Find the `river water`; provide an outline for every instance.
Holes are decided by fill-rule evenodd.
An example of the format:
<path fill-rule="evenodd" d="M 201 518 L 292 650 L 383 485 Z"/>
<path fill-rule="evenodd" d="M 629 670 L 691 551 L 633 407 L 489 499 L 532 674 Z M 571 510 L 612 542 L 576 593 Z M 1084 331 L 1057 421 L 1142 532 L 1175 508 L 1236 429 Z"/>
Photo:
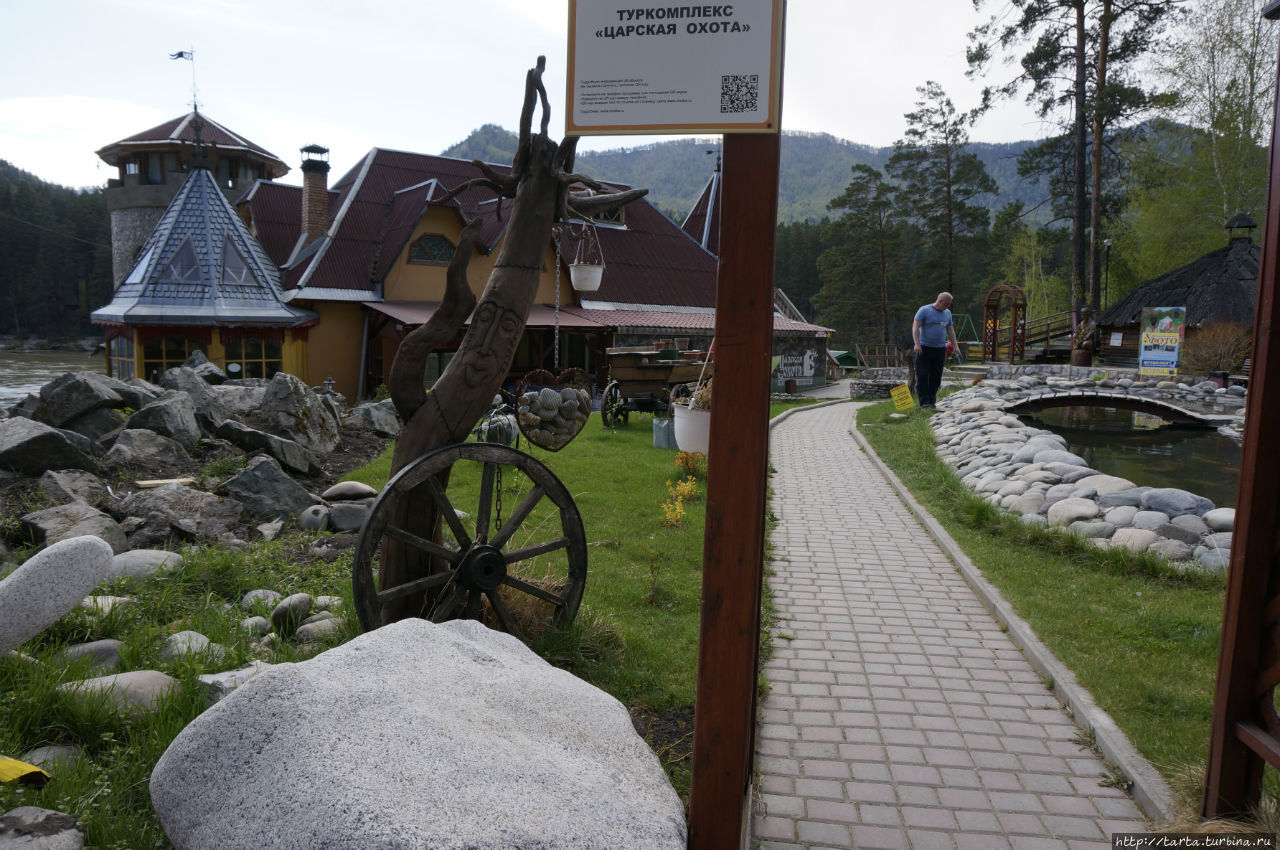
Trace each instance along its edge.
<path fill-rule="evenodd" d="M 1091 467 L 1107 474 L 1123 477 L 1140 486 L 1180 488 L 1205 497 L 1219 507 L 1235 507 L 1242 452 L 1239 441 L 1218 434 L 1215 430 L 1170 425 L 1157 417 L 1125 410 L 1101 407 L 1056 407 L 1021 417 L 1025 421 L 1058 433 L 1067 440 L 1069 450 L 1083 457 Z"/>
<path fill-rule="evenodd" d="M 0 350 L 0 406 L 9 407 L 25 398 L 28 394 L 37 393 L 42 386 L 68 372 L 81 371 L 105 372 L 105 362 L 101 353 L 91 356 L 84 352 L 74 351 L 37 351 L 25 352 Z"/>

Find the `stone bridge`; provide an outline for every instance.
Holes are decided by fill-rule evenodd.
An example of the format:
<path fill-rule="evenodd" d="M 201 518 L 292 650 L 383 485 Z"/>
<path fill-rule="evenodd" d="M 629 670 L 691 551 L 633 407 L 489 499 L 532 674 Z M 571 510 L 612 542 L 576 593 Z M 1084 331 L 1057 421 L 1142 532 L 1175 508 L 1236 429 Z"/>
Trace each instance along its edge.
<path fill-rule="evenodd" d="M 1151 414 L 1176 424 L 1215 428 L 1239 424 L 1237 410 L 1243 410 L 1212 395 L 1189 393 L 1182 391 L 1141 387 L 1101 386 L 1092 381 L 1086 381 L 1084 386 L 1048 386 L 1003 393 L 1006 412 L 1016 415 L 1062 406 L 1090 406 L 1118 408 Z"/>

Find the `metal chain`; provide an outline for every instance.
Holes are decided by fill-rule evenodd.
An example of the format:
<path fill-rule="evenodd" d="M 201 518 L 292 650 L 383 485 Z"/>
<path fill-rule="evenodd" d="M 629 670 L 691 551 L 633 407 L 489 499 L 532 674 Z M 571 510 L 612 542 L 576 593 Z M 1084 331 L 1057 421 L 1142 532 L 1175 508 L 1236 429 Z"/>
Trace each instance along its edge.
<path fill-rule="evenodd" d="M 555 289 L 555 319 L 554 342 L 554 369 L 558 374 L 561 368 L 560 363 L 560 300 L 561 266 L 557 239 Z"/>
<path fill-rule="evenodd" d="M 502 465 L 498 464 L 496 470 L 496 478 L 495 485 L 496 489 L 495 508 L 495 521 L 494 525 L 495 535 L 502 527 Z"/>

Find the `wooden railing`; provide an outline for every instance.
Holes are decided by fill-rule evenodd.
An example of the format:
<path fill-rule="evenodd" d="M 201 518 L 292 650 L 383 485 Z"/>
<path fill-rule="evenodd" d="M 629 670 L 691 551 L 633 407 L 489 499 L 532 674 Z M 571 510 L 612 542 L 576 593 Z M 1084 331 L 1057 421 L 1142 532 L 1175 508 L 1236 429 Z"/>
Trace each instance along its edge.
<path fill-rule="evenodd" d="M 1064 311 L 1029 320 L 1027 324 L 1025 340 L 1027 346 L 1041 346 L 1046 349 L 1053 340 L 1069 339 L 1074 333 L 1076 328 L 1076 320 L 1074 311 Z"/>
<path fill-rule="evenodd" d="M 853 343 L 853 353 L 859 368 L 871 368 L 894 367 L 906 364 L 909 353 L 894 344 L 865 344 Z"/>

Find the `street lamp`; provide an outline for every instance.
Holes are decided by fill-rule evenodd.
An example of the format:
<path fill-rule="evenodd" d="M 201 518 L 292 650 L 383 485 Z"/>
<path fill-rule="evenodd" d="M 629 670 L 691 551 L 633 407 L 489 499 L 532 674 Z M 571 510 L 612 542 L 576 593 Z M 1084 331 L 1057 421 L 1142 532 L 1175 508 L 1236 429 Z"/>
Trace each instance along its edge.
<path fill-rule="evenodd" d="M 1109 277 L 1109 256 L 1112 244 L 1112 240 L 1108 238 L 1103 241 L 1104 249 L 1104 277 L 1103 308 L 1106 308 L 1108 299 Z"/>

